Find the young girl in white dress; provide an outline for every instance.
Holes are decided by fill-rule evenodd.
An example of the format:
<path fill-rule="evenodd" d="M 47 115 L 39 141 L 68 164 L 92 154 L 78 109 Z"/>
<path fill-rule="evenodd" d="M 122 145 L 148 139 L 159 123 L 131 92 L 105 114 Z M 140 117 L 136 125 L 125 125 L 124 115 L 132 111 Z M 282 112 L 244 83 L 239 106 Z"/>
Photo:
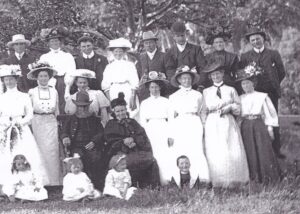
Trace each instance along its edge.
<path fill-rule="evenodd" d="M 137 96 L 136 91 L 138 87 L 139 81 L 137 70 L 134 63 L 127 60 L 125 60 L 126 51 L 130 49 L 132 45 L 129 41 L 123 38 L 112 40 L 109 43 L 108 49 L 112 52 L 114 59 L 111 63 L 107 65 L 104 71 L 103 75 L 103 79 L 101 85 L 106 95 L 110 101 L 118 97 L 119 92 L 123 92 L 125 96 L 125 100 L 128 105 L 127 109 L 131 118 L 138 119 L 139 104 Z"/>
<path fill-rule="evenodd" d="M 17 199 L 24 201 L 39 201 L 44 200 L 48 198 L 48 194 L 46 190 L 41 183 L 39 178 L 32 172 L 30 164 L 27 160 L 24 155 L 16 155 L 13 160 L 12 169 L 12 175 L 9 182 L 3 186 L 3 192 L 8 196 L 10 201 L 13 202 Z"/>
<path fill-rule="evenodd" d="M 63 182 L 63 200 L 68 201 L 70 201 L 91 200 L 99 198 L 101 194 L 98 190 L 94 189 L 94 187 L 90 179 L 87 175 L 86 173 L 82 172 L 83 165 L 81 161 L 79 156 L 75 154 L 73 158 L 67 158 L 63 161 L 67 163 L 69 169 L 69 173 L 64 177 Z"/>
<path fill-rule="evenodd" d="M 129 200 L 132 196 L 135 193 L 133 192 L 137 189 L 135 187 L 131 187 L 131 177 L 127 168 L 126 161 L 126 156 L 123 154 L 119 154 L 112 157 L 109 164 L 110 169 L 106 177 L 104 190 L 102 194 L 112 196 L 122 199 Z"/>
<path fill-rule="evenodd" d="M 169 100 L 166 98 L 161 96 L 161 91 L 165 89 L 167 83 L 165 75 L 164 73 L 154 71 L 150 71 L 149 73 L 144 75 L 141 79 L 140 84 L 140 88 L 145 87 L 150 91 L 150 97 L 142 101 L 140 108 L 140 124 L 144 127 L 148 137 L 149 137 L 154 157 L 157 161 L 159 168 L 160 179 L 161 185 L 166 185 L 170 179 L 171 173 L 172 159 L 170 158 L 170 154 L 171 150 L 168 146 L 168 116 Z"/>
<path fill-rule="evenodd" d="M 209 74 L 213 82 L 213 86 L 203 90 L 205 105 L 202 112 L 202 117 L 205 124 L 205 141 L 206 155 L 213 187 L 233 187 L 240 184 L 244 184 L 249 181 L 249 175 L 247 161 L 243 143 L 238 125 L 235 120 L 234 115 L 240 115 L 240 100 L 236 90 L 232 87 L 223 84 L 224 71 L 222 67 L 222 64 L 217 61 L 207 66 L 207 69 L 203 71 Z"/>
<path fill-rule="evenodd" d="M 204 154 L 203 139 L 203 126 L 200 117 L 200 113 L 202 109 L 203 101 L 201 93 L 192 89 L 192 85 L 196 84 L 200 78 L 195 69 L 190 69 L 187 65 L 182 67 L 178 68 L 175 74 L 171 79 L 171 85 L 181 88 L 169 97 L 170 104 L 169 111 L 169 137 L 170 135 L 169 144 L 172 150 L 172 162 L 173 166 L 172 169 L 174 174 L 178 173 L 176 162 L 177 157 L 184 155 L 189 157 L 191 165 L 190 173 L 199 177 L 201 183 L 208 183 L 210 180 L 209 172 L 206 158 Z"/>

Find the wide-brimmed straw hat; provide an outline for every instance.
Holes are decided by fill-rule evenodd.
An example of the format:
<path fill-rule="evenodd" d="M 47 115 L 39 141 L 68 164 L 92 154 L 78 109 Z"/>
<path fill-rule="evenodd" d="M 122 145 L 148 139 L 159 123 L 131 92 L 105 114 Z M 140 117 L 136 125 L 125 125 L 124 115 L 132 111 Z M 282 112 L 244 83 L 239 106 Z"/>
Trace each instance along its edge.
<path fill-rule="evenodd" d="M 73 71 L 71 75 L 73 77 L 81 77 L 91 79 L 96 79 L 96 75 L 95 72 L 88 69 L 76 69 L 74 73 Z"/>
<path fill-rule="evenodd" d="M 93 102 L 91 101 L 90 101 L 88 92 L 84 91 L 78 91 L 76 94 L 76 100 L 72 99 L 73 103 L 77 106 L 87 106 L 91 104 Z"/>
<path fill-rule="evenodd" d="M 157 41 L 158 39 L 155 34 L 151 31 L 145 31 L 147 32 L 143 32 L 142 38 L 142 42 L 149 40 L 153 40 Z"/>
<path fill-rule="evenodd" d="M 46 71 L 48 74 L 50 78 L 56 75 L 57 73 L 57 71 L 50 66 L 47 62 L 38 62 L 30 64 L 29 63 L 28 67 L 30 71 L 27 75 L 27 78 L 31 80 L 37 80 L 37 75 L 38 77 L 39 72 L 44 71 Z"/>
<path fill-rule="evenodd" d="M 200 78 L 200 77 L 197 72 L 195 68 L 190 69 L 187 65 L 183 65 L 178 68 L 177 69 L 174 75 L 171 79 L 170 83 L 175 87 L 179 87 L 180 83 L 178 81 L 178 77 L 186 73 L 191 74 L 192 78 L 192 85 L 194 85 L 199 82 Z"/>
<path fill-rule="evenodd" d="M 22 34 L 17 34 L 12 36 L 12 41 L 8 42 L 7 45 L 10 49 L 14 44 L 19 43 L 23 43 L 27 45 L 25 46 L 30 46 L 31 42 L 28 40 L 24 38 L 26 37 Z"/>
<path fill-rule="evenodd" d="M 264 39 L 265 41 L 266 39 L 266 33 L 259 28 L 257 27 L 252 27 L 252 29 L 251 27 L 245 35 L 246 40 L 248 40 L 249 42 L 250 36 L 255 35 L 257 34 L 262 36 Z"/>
<path fill-rule="evenodd" d="M 155 71 L 150 71 L 150 72 L 143 75 L 139 83 L 140 88 L 141 87 L 146 85 L 145 84 L 152 82 L 160 82 L 164 84 L 168 83 L 168 79 L 167 81 L 166 76 L 164 73 Z"/>
<path fill-rule="evenodd" d="M 20 65 L 0 65 L 0 77 L 13 76 L 22 76 Z"/>
<path fill-rule="evenodd" d="M 261 67 L 259 66 L 254 62 L 253 62 L 249 64 L 245 67 L 246 68 L 240 69 L 236 72 L 236 79 L 235 81 L 239 82 L 247 79 L 251 79 L 255 78 L 263 73 L 263 71 Z"/>
<path fill-rule="evenodd" d="M 117 39 L 111 40 L 110 39 L 109 44 L 107 48 L 110 50 L 117 48 L 120 48 L 128 50 L 132 48 L 132 45 L 130 41 L 124 38 L 119 38 Z"/>

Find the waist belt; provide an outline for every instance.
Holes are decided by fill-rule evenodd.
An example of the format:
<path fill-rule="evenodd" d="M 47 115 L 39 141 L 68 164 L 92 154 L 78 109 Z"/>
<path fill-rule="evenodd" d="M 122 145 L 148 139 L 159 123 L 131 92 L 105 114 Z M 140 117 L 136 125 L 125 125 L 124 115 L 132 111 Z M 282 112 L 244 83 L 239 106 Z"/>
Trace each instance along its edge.
<path fill-rule="evenodd" d="M 209 110 L 208 114 L 209 112 L 209 114 L 212 113 L 216 113 L 220 114 L 221 112 L 221 110 Z"/>
<path fill-rule="evenodd" d="M 146 122 L 149 122 L 151 120 L 163 120 L 168 121 L 168 119 L 166 118 L 149 118 L 151 119 L 146 119 Z"/>
<path fill-rule="evenodd" d="M 263 117 L 260 115 L 247 115 L 243 116 L 244 119 L 253 120 L 257 119 L 261 119 Z"/>
<path fill-rule="evenodd" d="M 42 113 L 34 112 L 34 114 L 39 115 L 54 115 L 54 113 Z"/>

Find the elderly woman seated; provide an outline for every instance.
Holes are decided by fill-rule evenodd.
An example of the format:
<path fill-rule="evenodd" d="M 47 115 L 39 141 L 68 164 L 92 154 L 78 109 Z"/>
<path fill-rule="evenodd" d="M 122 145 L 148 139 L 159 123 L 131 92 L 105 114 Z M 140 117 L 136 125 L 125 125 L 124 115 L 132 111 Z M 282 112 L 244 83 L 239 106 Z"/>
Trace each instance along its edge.
<path fill-rule="evenodd" d="M 152 151 L 151 145 L 145 131 L 135 120 L 128 117 L 128 113 L 126 107 L 127 103 L 124 99 L 124 94 L 119 92 L 118 98 L 111 101 L 112 115 L 113 119 L 109 120 L 105 128 L 104 132 L 107 145 L 106 146 L 106 153 L 109 159 L 114 155 L 121 153 L 126 154 L 126 159 L 128 167 L 130 173 L 132 178 L 132 182 L 133 186 L 142 188 L 147 187 L 156 187 L 159 183 L 159 172 L 156 160 L 153 156 Z"/>

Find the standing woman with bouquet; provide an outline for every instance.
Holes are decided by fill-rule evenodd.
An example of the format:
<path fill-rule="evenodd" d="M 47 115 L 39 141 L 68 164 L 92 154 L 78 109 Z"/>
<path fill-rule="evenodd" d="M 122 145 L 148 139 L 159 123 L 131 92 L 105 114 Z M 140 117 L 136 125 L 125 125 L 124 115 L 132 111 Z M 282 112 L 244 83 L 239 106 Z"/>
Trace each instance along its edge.
<path fill-rule="evenodd" d="M 28 126 L 33 116 L 33 111 L 31 101 L 28 95 L 17 90 L 17 85 L 18 77 L 21 77 L 21 71 L 19 65 L 2 65 L 0 68 L 0 76 L 4 86 L 4 93 L 0 95 L 0 169 L 1 173 L 0 180 L 0 185 L 6 184 L 9 181 L 12 174 L 11 169 L 14 156 L 20 154 L 26 156 L 31 165 L 32 171 L 40 176 L 42 184 L 47 184 L 48 180 L 46 175 L 44 163 L 41 157 L 39 148 Z"/>

